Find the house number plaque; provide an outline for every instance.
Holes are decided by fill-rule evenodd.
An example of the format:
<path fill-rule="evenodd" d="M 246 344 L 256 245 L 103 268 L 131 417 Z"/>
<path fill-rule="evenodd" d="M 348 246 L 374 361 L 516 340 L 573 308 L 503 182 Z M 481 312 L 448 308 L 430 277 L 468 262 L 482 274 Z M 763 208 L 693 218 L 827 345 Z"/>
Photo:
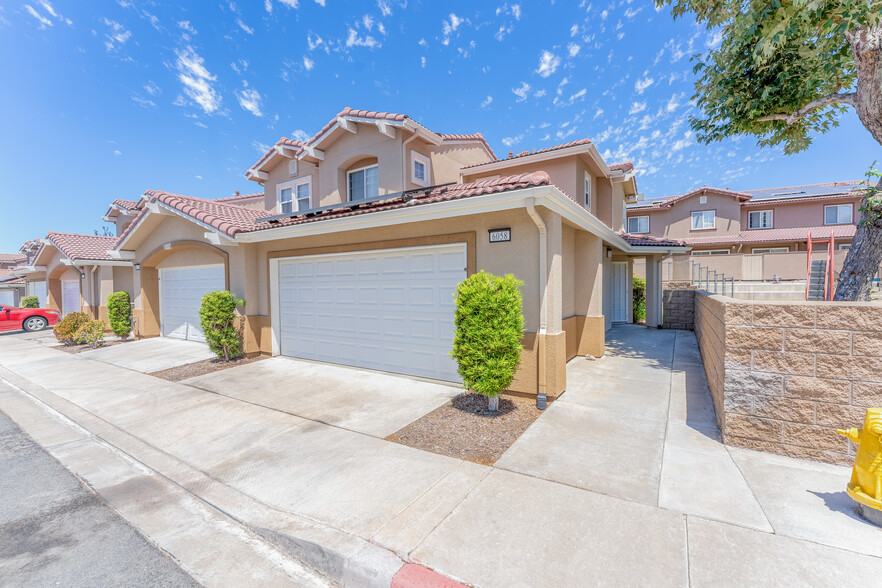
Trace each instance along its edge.
<path fill-rule="evenodd" d="M 502 228 L 500 229 L 493 229 L 489 231 L 489 242 L 492 243 L 503 242 L 507 242 L 511 241 L 511 228 Z"/>

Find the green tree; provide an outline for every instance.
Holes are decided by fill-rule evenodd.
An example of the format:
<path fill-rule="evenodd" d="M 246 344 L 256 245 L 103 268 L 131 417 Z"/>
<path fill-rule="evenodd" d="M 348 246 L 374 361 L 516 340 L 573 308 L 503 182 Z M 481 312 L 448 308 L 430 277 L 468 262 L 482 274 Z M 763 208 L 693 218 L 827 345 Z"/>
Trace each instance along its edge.
<path fill-rule="evenodd" d="M 39 308 L 39 301 L 38 297 L 33 295 L 29 295 L 22 298 L 20 302 L 22 308 Z"/>
<path fill-rule="evenodd" d="M 782 145 L 787 155 L 809 148 L 813 133 L 823 133 L 838 125 L 839 115 L 852 105 L 865 128 L 882 145 L 882 0 L 655 0 L 658 6 L 670 4 L 675 18 L 692 12 L 699 23 L 723 35 L 720 47 L 693 57 L 697 77 L 695 100 L 701 114 L 690 121 L 700 142 L 708 143 L 739 135 L 753 135 L 760 146 Z M 864 215 L 842 271 L 836 294 L 837 300 L 867 300 L 870 283 L 882 259 L 882 179 L 873 190 L 866 191 L 861 207 Z"/>
<path fill-rule="evenodd" d="M 236 298 L 228 291 L 213 291 L 204 295 L 199 309 L 200 323 L 210 349 L 222 359 L 228 361 L 242 355 L 242 324 L 237 329 L 236 320 L 236 307 L 244 305 L 244 301 Z"/>
<path fill-rule="evenodd" d="M 120 291 L 110 294 L 107 298 L 107 307 L 108 317 L 111 329 L 117 337 L 124 341 L 128 337 L 131 332 L 132 327 L 131 306 L 130 295 L 126 292 Z"/>
<path fill-rule="evenodd" d="M 633 317 L 634 321 L 641 320 L 645 320 L 646 316 L 646 280 L 634 275 L 632 288 L 633 294 L 632 298 L 633 306 Z"/>
<path fill-rule="evenodd" d="M 455 333 L 451 355 L 458 365 L 458 372 L 463 379 L 464 387 L 489 397 L 488 404 L 491 411 L 498 410 L 499 394 L 510 385 L 520 364 L 524 323 L 520 288 L 524 283 L 509 274 L 502 278 L 482 271 L 469 277 L 459 284 L 454 295 L 456 304 L 455 317 Z"/>

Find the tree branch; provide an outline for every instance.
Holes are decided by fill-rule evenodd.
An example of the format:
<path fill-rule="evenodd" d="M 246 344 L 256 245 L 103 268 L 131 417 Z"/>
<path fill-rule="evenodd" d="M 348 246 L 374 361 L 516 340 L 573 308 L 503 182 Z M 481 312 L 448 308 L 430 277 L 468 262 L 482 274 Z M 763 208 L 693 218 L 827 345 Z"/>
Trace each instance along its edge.
<path fill-rule="evenodd" d="M 776 114 L 757 118 L 755 122 L 763 122 L 780 120 L 786 122 L 788 126 L 795 124 L 811 111 L 824 106 L 832 104 L 845 103 L 856 107 L 856 93 L 853 92 L 849 93 L 833 93 L 815 100 L 790 114 Z"/>

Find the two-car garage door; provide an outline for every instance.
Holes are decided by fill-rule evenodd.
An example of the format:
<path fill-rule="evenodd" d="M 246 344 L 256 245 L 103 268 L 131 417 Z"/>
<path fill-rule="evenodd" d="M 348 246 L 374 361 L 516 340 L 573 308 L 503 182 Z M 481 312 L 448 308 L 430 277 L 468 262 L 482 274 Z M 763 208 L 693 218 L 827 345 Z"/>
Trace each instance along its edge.
<path fill-rule="evenodd" d="M 455 363 L 449 356 L 453 338 L 454 303 L 453 294 L 458 283 L 466 277 L 466 244 L 458 244 L 318 255 L 281 259 L 274 262 L 274 304 L 278 310 L 275 326 L 279 350 L 283 355 L 450 381 L 460 381 Z"/>

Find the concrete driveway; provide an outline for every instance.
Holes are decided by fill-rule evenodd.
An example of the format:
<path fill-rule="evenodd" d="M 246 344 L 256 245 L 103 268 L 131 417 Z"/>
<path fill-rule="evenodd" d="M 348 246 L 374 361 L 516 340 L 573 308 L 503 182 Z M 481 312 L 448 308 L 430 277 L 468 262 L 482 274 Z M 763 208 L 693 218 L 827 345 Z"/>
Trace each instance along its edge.
<path fill-rule="evenodd" d="M 207 344 L 193 341 L 187 341 L 165 337 L 157 337 L 81 352 L 83 357 L 144 373 L 150 373 L 217 357 L 214 353 L 210 351 Z"/>
<path fill-rule="evenodd" d="M 384 438 L 445 403 L 462 391 L 458 386 L 366 370 L 279 357 L 269 359 L 189 379 L 181 382 L 195 387 L 283 412 L 380 438 Z"/>

